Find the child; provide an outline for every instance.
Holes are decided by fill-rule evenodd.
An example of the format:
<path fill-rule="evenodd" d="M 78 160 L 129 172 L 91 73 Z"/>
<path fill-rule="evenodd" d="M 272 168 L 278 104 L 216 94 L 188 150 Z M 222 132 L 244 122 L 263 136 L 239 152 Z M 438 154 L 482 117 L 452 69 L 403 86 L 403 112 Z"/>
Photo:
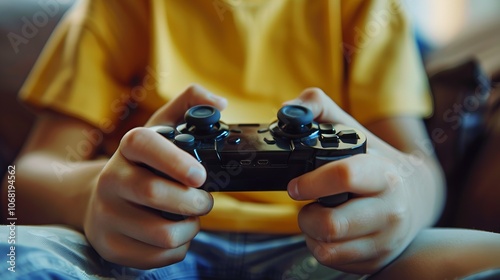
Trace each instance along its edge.
<path fill-rule="evenodd" d="M 40 111 L 40 117 L 26 146 L 16 162 L 18 209 L 19 220 L 33 224 L 65 224 L 82 232 L 100 256 L 136 277 L 286 278 L 331 278 L 375 273 L 395 259 L 421 231 L 437 219 L 443 205 L 443 185 L 441 172 L 420 119 L 432 110 L 425 78 L 401 4 L 396 1 L 139 1 L 82 1 L 72 10 L 59 27 L 23 89 L 21 98 Z M 269 123 L 286 100 L 309 107 L 318 121 L 342 123 L 362 130 L 368 137 L 368 153 L 333 162 L 290 181 L 287 192 L 208 193 L 197 188 L 209 176 L 199 162 L 149 128 L 154 125 L 181 123 L 184 112 L 193 105 L 208 104 L 220 109 L 227 123 Z M 354 198 L 339 207 L 326 208 L 309 201 L 341 192 L 354 192 Z M 176 222 L 161 218 L 160 211 L 188 215 L 189 219 Z M 164 179 L 143 168 L 145 163 L 176 180 Z M 129 267 L 158 270 L 134 270 Z"/>

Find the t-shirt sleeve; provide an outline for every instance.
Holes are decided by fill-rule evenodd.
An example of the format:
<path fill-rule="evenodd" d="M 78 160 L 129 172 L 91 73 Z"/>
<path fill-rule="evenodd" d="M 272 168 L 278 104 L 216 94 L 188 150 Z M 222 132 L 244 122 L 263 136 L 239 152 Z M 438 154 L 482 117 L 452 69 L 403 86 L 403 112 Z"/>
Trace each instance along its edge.
<path fill-rule="evenodd" d="M 387 1 L 364 1 L 358 0 L 358 5 L 346 5 L 343 10 L 343 39 L 342 48 L 346 65 L 346 98 L 349 112 L 359 121 L 364 124 L 388 117 L 405 115 L 418 116 L 422 117 L 430 114 L 432 110 L 432 103 L 426 75 L 423 66 L 402 1 L 395 0 Z"/>
<path fill-rule="evenodd" d="M 134 93 L 143 99 L 144 93 L 137 94 L 134 90 L 147 70 L 148 48 L 148 33 L 146 9 L 141 9 L 140 5 L 129 5 L 117 1 L 80 1 L 65 16 L 52 35 L 20 92 L 20 98 L 28 104 L 38 109 L 49 109 L 78 118 L 97 127 L 124 120 L 132 109 L 131 104 L 137 105 L 134 99 Z M 146 100 L 139 105 L 148 105 Z"/>

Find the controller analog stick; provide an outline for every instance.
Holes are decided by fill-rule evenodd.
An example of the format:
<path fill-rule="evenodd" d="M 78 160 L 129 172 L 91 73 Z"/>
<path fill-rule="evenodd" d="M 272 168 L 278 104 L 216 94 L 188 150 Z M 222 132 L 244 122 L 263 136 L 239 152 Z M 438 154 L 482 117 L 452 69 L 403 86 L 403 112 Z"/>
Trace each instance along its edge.
<path fill-rule="evenodd" d="M 213 106 L 205 105 L 199 105 L 190 108 L 185 114 L 184 118 L 188 126 L 194 126 L 196 131 L 201 132 L 210 132 L 214 126 L 214 125 L 218 123 L 220 119 L 220 111 Z"/>
<path fill-rule="evenodd" d="M 299 133 L 303 133 L 308 132 L 313 121 L 313 115 L 311 111 L 307 108 L 303 106 L 297 105 L 286 105 L 279 110 L 277 115 L 280 129 L 287 133 L 292 133 L 290 134 Z"/>

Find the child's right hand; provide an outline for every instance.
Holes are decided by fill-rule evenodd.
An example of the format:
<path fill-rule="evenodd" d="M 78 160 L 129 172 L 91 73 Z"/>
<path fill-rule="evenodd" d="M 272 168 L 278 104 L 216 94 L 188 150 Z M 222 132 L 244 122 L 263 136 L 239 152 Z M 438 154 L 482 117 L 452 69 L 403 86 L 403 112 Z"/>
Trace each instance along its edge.
<path fill-rule="evenodd" d="M 163 266 L 177 262 L 183 259 L 187 251 L 189 243 L 199 230 L 199 221 L 197 217 L 209 213 L 213 204 L 212 196 L 207 192 L 196 188 L 204 183 L 206 176 L 203 166 L 194 158 L 157 133 L 146 127 L 163 124 L 174 125 L 179 123 L 187 109 L 197 104 L 210 104 L 221 110 L 226 106 L 227 101 L 210 93 L 199 86 L 191 86 L 176 98 L 161 108 L 150 118 L 145 127 L 134 128 L 124 135 L 117 150 L 99 174 L 93 193 L 88 205 L 84 225 L 84 231 L 89 241 L 100 255 L 107 260 L 119 264 L 139 268 L 147 268 Z M 185 220 L 174 223 L 160 216 L 161 211 L 192 216 Z M 145 164 L 164 173 L 177 181 L 160 177 L 142 166 Z"/>

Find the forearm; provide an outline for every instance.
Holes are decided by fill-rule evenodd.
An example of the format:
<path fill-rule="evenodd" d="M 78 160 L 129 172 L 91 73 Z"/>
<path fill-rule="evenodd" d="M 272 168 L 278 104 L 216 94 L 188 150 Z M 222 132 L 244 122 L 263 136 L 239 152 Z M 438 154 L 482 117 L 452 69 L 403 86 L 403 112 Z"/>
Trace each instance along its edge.
<path fill-rule="evenodd" d="M 408 201 L 412 201 L 412 212 L 419 216 L 412 219 L 417 229 L 432 225 L 439 217 L 443 209 L 445 197 L 445 183 L 444 178 L 440 164 L 435 156 L 431 141 L 428 137 L 424 126 L 421 120 L 415 118 L 401 117 L 402 118 L 387 119 L 372 124 L 368 126 L 369 130 L 385 141 L 388 145 L 387 149 L 395 149 L 402 153 L 374 151 L 382 156 L 392 156 L 396 165 L 396 171 L 399 177 L 408 187 Z"/>
<path fill-rule="evenodd" d="M 394 164 L 394 169 L 386 178 L 391 190 L 393 186 L 403 187 L 405 191 L 405 198 L 398 198 L 406 201 L 407 205 L 403 207 L 406 211 L 410 211 L 412 217 L 411 222 L 413 232 L 416 233 L 422 229 L 433 225 L 439 218 L 442 212 L 445 201 L 445 182 L 441 167 L 435 156 L 432 148 L 424 149 L 417 145 L 412 148 L 400 149 L 398 152 L 394 150 L 386 155 L 393 159 Z M 392 146 L 391 149 L 396 149 Z"/>
<path fill-rule="evenodd" d="M 63 158 L 41 151 L 30 153 L 20 157 L 15 164 L 16 168 L 15 188 L 16 208 L 15 214 L 19 224 L 46 224 L 50 223 L 65 224 L 82 230 L 83 222 L 89 199 L 93 189 L 96 185 L 98 175 L 107 160 L 92 160 L 77 162 L 70 162 Z M 7 201 L 7 178 L 4 179 L 2 190 L 3 201 Z M 5 218 L 7 213 L 6 202 L 3 211 Z"/>
<path fill-rule="evenodd" d="M 486 270 L 500 267 L 500 235 L 493 233 L 481 231 L 458 229 L 434 229 L 430 230 L 423 230 L 403 253 L 399 258 L 384 269 L 369 279 L 457 279 Z"/>
<path fill-rule="evenodd" d="M 438 161 L 433 156 L 429 156 L 419 161 L 415 161 L 413 166 L 415 171 L 406 179 L 410 185 L 410 197 L 413 202 L 414 212 L 418 216 L 415 220 L 418 229 L 431 226 L 439 219 L 443 209 L 445 201 L 445 183 L 441 168 Z M 414 153 L 407 158 L 411 163 L 411 159 L 415 158 Z"/>

